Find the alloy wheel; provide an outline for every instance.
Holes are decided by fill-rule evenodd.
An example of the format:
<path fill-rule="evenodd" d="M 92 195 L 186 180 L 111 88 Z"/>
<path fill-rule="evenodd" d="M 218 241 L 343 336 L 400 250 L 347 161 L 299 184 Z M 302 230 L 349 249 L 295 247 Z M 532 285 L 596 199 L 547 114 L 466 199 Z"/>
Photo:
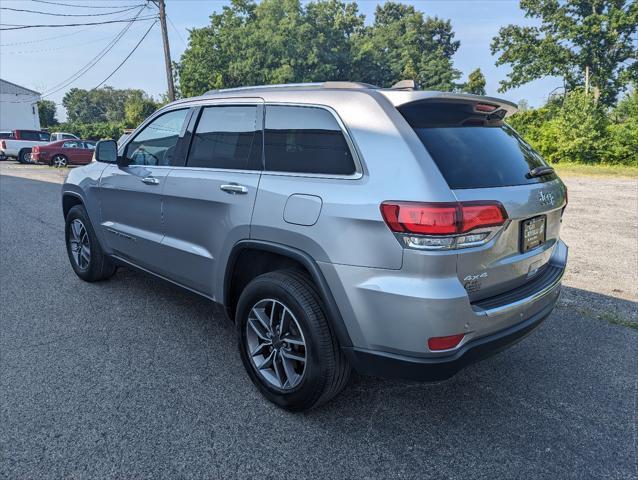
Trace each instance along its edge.
<path fill-rule="evenodd" d="M 245 339 L 247 352 L 256 371 L 267 383 L 280 389 L 287 390 L 293 389 L 302 381 L 305 371 L 307 359 L 304 335 L 296 318 L 289 308 L 279 301 L 272 299 L 264 299 L 255 304 L 250 311 L 247 322 Z"/>
<path fill-rule="evenodd" d="M 73 258 L 77 266 L 82 270 L 88 269 L 91 257 L 90 242 L 87 230 L 81 220 L 75 219 L 71 222 L 69 236 L 69 241 Z"/>
<path fill-rule="evenodd" d="M 62 157 L 63 156 L 56 155 L 53 159 L 54 166 L 59 168 L 62 167 L 66 166 L 67 163 L 66 158 Z"/>

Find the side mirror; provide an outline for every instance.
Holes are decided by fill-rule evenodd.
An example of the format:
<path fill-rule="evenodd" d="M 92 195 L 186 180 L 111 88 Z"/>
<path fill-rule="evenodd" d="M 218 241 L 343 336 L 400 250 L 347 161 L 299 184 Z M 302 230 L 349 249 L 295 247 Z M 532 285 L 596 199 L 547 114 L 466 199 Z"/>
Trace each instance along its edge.
<path fill-rule="evenodd" d="M 117 149 L 118 151 L 117 143 L 113 140 L 102 140 L 97 142 L 94 155 L 95 160 L 99 162 L 112 163 L 116 163 L 118 160 Z"/>

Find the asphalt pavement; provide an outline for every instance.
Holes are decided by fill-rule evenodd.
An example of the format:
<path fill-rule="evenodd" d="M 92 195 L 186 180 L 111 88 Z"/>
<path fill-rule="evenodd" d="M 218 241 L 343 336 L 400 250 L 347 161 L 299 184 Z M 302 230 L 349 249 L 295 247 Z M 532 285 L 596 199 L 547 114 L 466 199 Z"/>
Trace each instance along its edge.
<path fill-rule="evenodd" d="M 535 333 L 511 349 L 467 369 L 444 383 L 426 384 L 354 376 L 345 391 L 331 403 L 305 414 L 291 414 L 271 405 L 255 390 L 241 364 L 233 329 L 210 302 L 153 277 L 123 268 L 109 281 L 92 284 L 81 282 L 70 269 L 64 246 L 59 184 L 1 175 L 0 190 L 0 478 L 191 478 L 328 479 L 357 478 L 474 479 L 638 479 L 637 445 L 638 330 L 582 313 L 602 295 L 583 289 L 566 287 L 566 299 Z M 636 303 L 605 296 L 605 304 L 624 302 L 621 308 L 635 310 Z"/>

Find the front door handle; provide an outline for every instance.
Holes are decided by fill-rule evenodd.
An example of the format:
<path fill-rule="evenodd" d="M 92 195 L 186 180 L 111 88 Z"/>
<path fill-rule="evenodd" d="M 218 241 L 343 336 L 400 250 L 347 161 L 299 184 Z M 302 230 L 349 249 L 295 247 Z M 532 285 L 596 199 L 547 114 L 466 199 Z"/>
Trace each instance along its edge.
<path fill-rule="evenodd" d="M 149 176 L 142 178 L 142 182 L 149 185 L 159 185 L 160 181 L 158 179 L 151 176 Z"/>
<path fill-rule="evenodd" d="M 243 186 L 244 185 L 232 184 L 225 184 L 220 186 L 221 190 L 231 194 L 246 194 L 248 191 L 247 187 Z"/>

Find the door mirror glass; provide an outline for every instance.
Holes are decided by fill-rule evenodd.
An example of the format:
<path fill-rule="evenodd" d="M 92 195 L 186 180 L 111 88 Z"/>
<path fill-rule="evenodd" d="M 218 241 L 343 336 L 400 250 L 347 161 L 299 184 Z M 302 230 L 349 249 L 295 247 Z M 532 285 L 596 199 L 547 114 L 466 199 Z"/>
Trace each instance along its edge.
<path fill-rule="evenodd" d="M 112 163 L 117 163 L 117 143 L 113 140 L 101 140 L 96 144 L 95 153 L 95 160 L 99 162 Z"/>

